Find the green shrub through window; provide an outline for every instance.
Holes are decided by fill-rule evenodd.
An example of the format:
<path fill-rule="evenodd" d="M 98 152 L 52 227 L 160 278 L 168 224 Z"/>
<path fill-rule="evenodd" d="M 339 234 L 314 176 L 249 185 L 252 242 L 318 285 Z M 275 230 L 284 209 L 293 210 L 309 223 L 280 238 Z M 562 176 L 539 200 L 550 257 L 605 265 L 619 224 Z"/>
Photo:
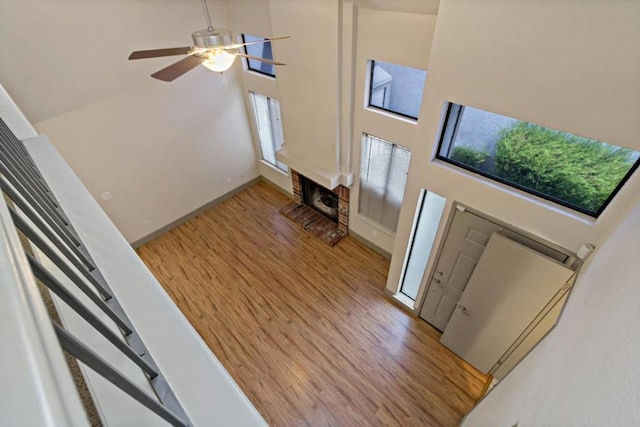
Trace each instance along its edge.
<path fill-rule="evenodd" d="M 465 106 L 450 103 L 441 137 L 438 158 L 533 194 L 595 217 L 599 215 L 639 164 L 640 153 L 613 145 Z"/>

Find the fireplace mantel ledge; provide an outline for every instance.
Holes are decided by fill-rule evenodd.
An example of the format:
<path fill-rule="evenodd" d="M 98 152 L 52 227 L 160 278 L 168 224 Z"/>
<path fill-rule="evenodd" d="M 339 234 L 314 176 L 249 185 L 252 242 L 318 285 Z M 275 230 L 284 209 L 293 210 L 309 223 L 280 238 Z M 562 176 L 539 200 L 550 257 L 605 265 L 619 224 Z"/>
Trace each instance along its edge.
<path fill-rule="evenodd" d="M 331 190 L 335 189 L 338 185 L 342 185 L 349 188 L 353 182 L 353 173 L 344 173 L 328 171 L 323 167 L 318 165 L 309 159 L 298 155 L 294 155 L 283 147 L 275 153 L 278 161 L 285 163 L 288 167 L 297 171 L 301 174 L 321 185 Z"/>

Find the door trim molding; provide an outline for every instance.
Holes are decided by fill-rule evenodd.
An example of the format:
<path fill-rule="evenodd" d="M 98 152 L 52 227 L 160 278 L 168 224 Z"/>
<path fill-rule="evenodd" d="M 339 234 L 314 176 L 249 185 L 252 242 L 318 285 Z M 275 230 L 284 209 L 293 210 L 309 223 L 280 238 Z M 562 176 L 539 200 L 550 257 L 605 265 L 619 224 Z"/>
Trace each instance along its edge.
<path fill-rule="evenodd" d="M 494 217 L 454 200 L 448 213 L 442 236 L 440 240 L 432 262 L 427 272 L 424 276 L 418 294 L 420 297 L 414 307 L 413 311 L 419 318 L 428 293 L 431 281 L 441 257 L 444 246 L 450 233 L 454 218 L 456 213 L 469 213 L 487 221 L 491 222 L 504 229 L 545 246 L 551 249 L 567 255 L 568 259 L 564 264 L 568 267 L 575 271 L 579 269 L 583 262 L 576 253 L 524 230 L 514 226 Z"/>

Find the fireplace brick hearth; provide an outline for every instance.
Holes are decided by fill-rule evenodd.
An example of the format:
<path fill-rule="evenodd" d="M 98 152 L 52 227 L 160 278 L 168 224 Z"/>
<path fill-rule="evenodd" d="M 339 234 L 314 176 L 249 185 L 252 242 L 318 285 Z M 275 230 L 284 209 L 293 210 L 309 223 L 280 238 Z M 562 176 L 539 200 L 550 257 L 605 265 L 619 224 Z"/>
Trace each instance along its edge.
<path fill-rule="evenodd" d="M 325 215 L 310 205 L 305 204 L 303 192 L 303 180 L 308 179 L 295 170 L 291 169 L 290 172 L 292 180 L 294 201 L 290 204 L 281 209 L 281 213 L 327 244 L 333 246 L 348 233 L 349 199 L 350 191 L 347 187 L 340 185 L 333 189 L 327 190 L 337 195 L 338 203 L 338 219 L 336 223 Z"/>
<path fill-rule="evenodd" d="M 291 168 L 290 172 L 292 180 L 294 199 L 294 201 L 298 204 L 302 204 L 302 203 L 301 180 L 298 172 L 292 169 Z"/>

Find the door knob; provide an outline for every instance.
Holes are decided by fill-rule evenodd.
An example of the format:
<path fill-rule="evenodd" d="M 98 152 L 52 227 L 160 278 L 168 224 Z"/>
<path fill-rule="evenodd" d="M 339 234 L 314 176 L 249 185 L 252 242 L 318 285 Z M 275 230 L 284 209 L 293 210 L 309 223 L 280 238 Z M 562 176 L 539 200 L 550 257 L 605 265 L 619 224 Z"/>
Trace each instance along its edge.
<path fill-rule="evenodd" d="M 440 283 L 441 282 L 440 279 L 436 278 L 434 280 L 435 283 Z"/>
<path fill-rule="evenodd" d="M 436 275 L 441 276 L 443 275 L 442 271 L 436 271 Z"/>
<path fill-rule="evenodd" d="M 467 308 L 465 306 L 458 303 L 456 303 L 457 306 L 462 313 L 468 316 L 471 315 L 467 312 Z"/>

